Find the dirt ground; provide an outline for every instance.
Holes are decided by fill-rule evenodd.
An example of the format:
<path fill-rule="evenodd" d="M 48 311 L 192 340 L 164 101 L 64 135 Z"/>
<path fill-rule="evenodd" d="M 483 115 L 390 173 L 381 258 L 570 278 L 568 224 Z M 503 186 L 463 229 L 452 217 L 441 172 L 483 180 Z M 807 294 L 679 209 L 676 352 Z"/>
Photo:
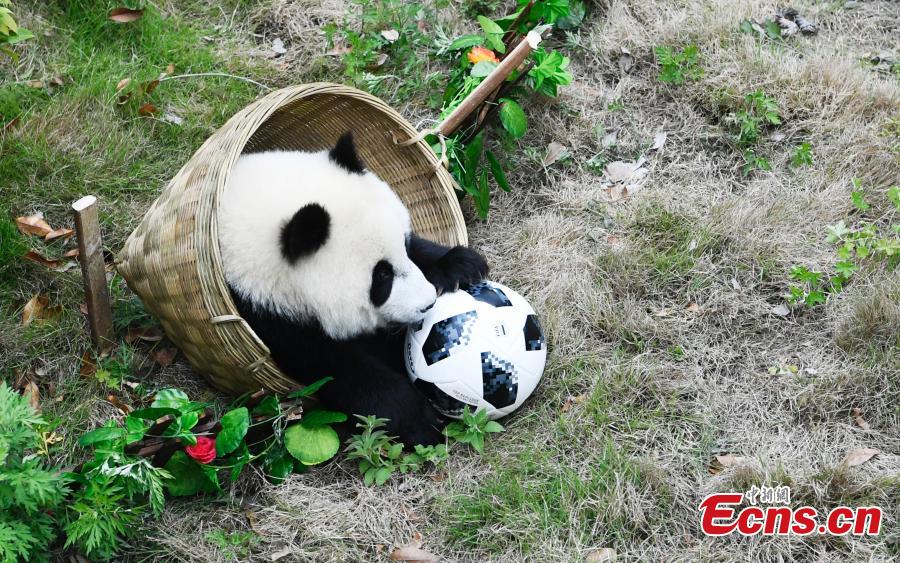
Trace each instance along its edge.
<path fill-rule="evenodd" d="M 471 244 L 489 257 L 493 278 L 522 292 L 540 314 L 551 350 L 545 376 L 534 397 L 504 423 L 506 431 L 488 443 L 483 456 L 458 446 L 445 466 L 428 474 L 397 477 L 382 487 L 365 487 L 352 464 L 337 461 L 273 487 L 251 474 L 220 499 L 174 502 L 129 549 L 129 558 L 194 561 L 381 561 L 419 532 L 425 549 L 447 561 L 581 561 L 602 548 L 613 548 L 621 561 L 889 561 L 900 554 L 900 276 L 879 263 L 862 268 L 843 292 L 814 307 L 784 307 L 793 266 L 827 271 L 836 261 L 835 246 L 825 241 L 827 226 L 861 217 L 850 199 L 857 178 L 871 206 L 864 216 L 884 228 L 900 221 L 886 194 L 900 179 L 900 74 L 866 62 L 877 52 L 900 58 L 900 5 L 895 1 L 799 2 L 792 5 L 820 27 L 819 34 L 772 41 L 738 30 L 744 18 L 770 18 L 779 4 L 756 0 L 611 0 L 593 2 L 582 28 L 551 40 L 572 59 L 573 82 L 555 99 L 534 99 L 526 109 L 531 129 L 512 158 L 511 193 L 495 193 L 488 220 L 480 221 L 466 204 Z M 343 0 L 278 0 L 202 16 L 230 32 L 214 55 L 270 85 L 343 78 L 328 50 L 321 27 L 353 11 Z M 753 485 L 790 485 L 793 506 L 881 506 L 885 512 L 882 533 L 875 537 L 705 537 L 699 530 L 698 504 L 709 492 L 745 491 Z M 258 91 L 244 84 L 235 102 L 185 97 L 199 106 L 188 141 L 153 134 L 121 162 L 150 162 L 139 190 L 115 187 L 122 209 L 109 216 L 111 244 L 123 241 L 157 191 L 203 138 Z M 76 387 L 80 337 L 26 334 L 16 326 L 23 302 L 41 283 L 31 269 L 5 274 L 1 359 L 9 366 L 24 365 L 39 356 L 62 388 Z M 36 112 L 18 147 L 6 139 L 3 171 L 38 165 L 26 155 L 41 137 L 53 149 L 99 158 L 75 130 L 93 111 L 88 94 Z M 761 148 L 772 169 L 744 172 L 729 116 L 747 93 L 761 90 L 777 102 L 783 124 L 765 129 Z M 46 195 L 47 174 L 16 174 L 1 199 L 14 216 L 65 198 L 80 178 L 65 179 L 52 197 Z M 697 44 L 702 75 L 679 86 L 660 82 L 653 47 Z M 648 174 L 624 195 L 604 183 L 603 163 L 643 157 Z M 98 386 L 71 392 L 78 402 L 63 405 L 83 418 L 82 429 L 112 413 Z M 189 367 L 177 361 L 158 377 L 209 394 Z M 414 96 L 393 104 L 414 123 L 437 115 Z M 211 530 L 252 532 L 245 544 L 229 549 L 206 539 Z M 452 35 L 474 28 L 445 8 L 434 24 Z M 841 461 L 860 446 L 881 452 L 862 465 L 847 468 Z M 792 166 L 791 154 L 804 141 L 812 145 L 812 165 Z M 279 36 L 289 52 L 274 61 L 257 52 Z M 568 156 L 545 167 L 542 160 L 551 141 L 566 146 Z M 74 303 L 77 281 L 53 281 L 61 299 Z M 28 19 L 55 21 L 42 7 L 31 6 Z M 619 62 L 624 47 L 634 58 L 626 73 Z M 661 148 L 651 148 L 659 133 L 667 134 Z"/>

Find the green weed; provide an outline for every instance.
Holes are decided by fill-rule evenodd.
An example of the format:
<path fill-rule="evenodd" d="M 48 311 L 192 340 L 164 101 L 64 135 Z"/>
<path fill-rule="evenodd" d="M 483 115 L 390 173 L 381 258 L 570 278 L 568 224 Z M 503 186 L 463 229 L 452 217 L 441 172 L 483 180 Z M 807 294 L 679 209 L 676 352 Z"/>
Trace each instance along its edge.
<path fill-rule="evenodd" d="M 805 142 L 796 147 L 791 157 L 791 161 L 790 162 L 793 167 L 809 166 L 813 164 L 813 156 L 810 143 Z"/>
<path fill-rule="evenodd" d="M 679 51 L 671 47 L 665 46 L 659 46 L 654 49 L 655 56 L 660 68 L 658 78 L 661 82 L 679 85 L 689 80 L 696 80 L 703 76 L 703 69 L 699 66 L 698 57 L 698 49 L 696 45 L 692 44 Z"/>

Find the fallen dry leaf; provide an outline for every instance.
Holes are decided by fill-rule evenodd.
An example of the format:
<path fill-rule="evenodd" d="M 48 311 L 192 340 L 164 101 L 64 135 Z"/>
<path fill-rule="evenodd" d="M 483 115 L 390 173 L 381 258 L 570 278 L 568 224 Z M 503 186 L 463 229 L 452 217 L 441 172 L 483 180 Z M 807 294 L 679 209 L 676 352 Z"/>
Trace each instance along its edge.
<path fill-rule="evenodd" d="M 50 80 L 50 84 L 54 86 L 62 86 L 66 83 L 65 82 L 64 78 L 60 76 L 55 76 Z"/>
<path fill-rule="evenodd" d="M 27 385 L 25 386 L 23 394 L 28 397 L 30 406 L 38 413 L 42 412 L 41 411 L 40 406 L 40 395 L 39 390 L 37 386 L 33 381 L 29 381 Z"/>
<path fill-rule="evenodd" d="M 28 326 L 34 322 L 38 322 L 55 319 L 61 314 L 62 309 L 58 306 L 53 307 L 49 306 L 49 297 L 44 294 L 36 294 L 27 302 L 23 310 L 22 319 L 22 326 Z"/>
<path fill-rule="evenodd" d="M 163 367 L 168 367 L 174 360 L 178 352 L 178 348 L 164 348 L 159 350 L 154 351 L 151 355 L 155 361 Z"/>
<path fill-rule="evenodd" d="M 46 241 L 51 241 L 61 237 L 66 238 L 70 237 L 74 234 L 74 230 L 69 228 L 62 228 L 56 229 L 48 233 L 44 237 Z"/>
<path fill-rule="evenodd" d="M 431 563 L 439 563 L 438 557 L 422 549 L 421 550 L 422 538 L 422 534 L 415 531 L 412 541 L 406 546 L 394 549 L 389 556 L 391 560 L 396 561 L 420 562 Z"/>
<path fill-rule="evenodd" d="M 26 86 L 33 88 L 39 89 L 44 87 L 45 85 L 43 81 L 41 80 L 30 80 L 26 82 Z"/>
<path fill-rule="evenodd" d="M 148 327 L 129 327 L 125 339 L 126 343 L 131 344 L 138 340 L 142 340 L 148 342 L 157 342 L 163 339 L 163 334 L 159 326 L 150 326 Z"/>
<path fill-rule="evenodd" d="M 127 415 L 134 410 L 131 406 L 126 404 L 121 401 L 114 395 L 110 394 L 107 398 L 108 402 L 109 402 L 124 414 Z"/>
<path fill-rule="evenodd" d="M 696 303 L 690 303 L 685 309 L 695 314 L 700 312 L 701 310 L 700 306 Z"/>
<path fill-rule="evenodd" d="M 16 225 L 20 232 L 27 235 L 35 235 L 45 237 L 48 233 L 53 232 L 52 228 L 44 219 L 43 213 L 39 212 L 33 215 L 25 217 L 20 217 L 16 218 Z"/>
<path fill-rule="evenodd" d="M 131 82 L 131 78 L 126 77 L 122 79 L 117 83 L 115 92 L 117 93 L 121 91 L 127 87 Z"/>
<path fill-rule="evenodd" d="M 73 260 L 57 259 L 48 259 L 34 250 L 31 250 L 24 255 L 23 254 L 23 259 L 31 261 L 48 267 L 56 271 L 64 272 L 78 265 Z M 67 255 L 71 253 L 71 252 L 66 253 Z"/>
<path fill-rule="evenodd" d="M 287 50 L 282 39 L 280 38 L 274 38 L 272 45 L 272 50 L 275 55 L 281 55 L 286 54 Z"/>
<path fill-rule="evenodd" d="M 650 150 L 659 150 L 665 144 L 667 137 L 667 132 L 657 132 L 654 137 L 653 144 L 651 145 Z"/>
<path fill-rule="evenodd" d="M 716 455 L 710 463 L 708 469 L 709 473 L 714 475 L 719 473 L 726 468 L 738 465 L 744 461 L 744 457 L 731 454 L 727 454 L 723 455 Z"/>
<path fill-rule="evenodd" d="M 394 29 L 388 29 L 383 31 L 382 29 L 381 34 L 384 39 L 392 43 L 398 40 L 400 35 L 398 31 Z"/>
<path fill-rule="evenodd" d="M 547 167 L 560 160 L 568 154 L 568 147 L 556 142 L 550 142 L 547 148 L 547 151 L 542 161 L 542 166 Z"/>
<path fill-rule="evenodd" d="M 877 454 L 881 453 L 879 450 L 871 448 L 857 448 L 848 452 L 842 463 L 843 466 L 848 468 L 860 465 L 866 462 Z"/>
<path fill-rule="evenodd" d="M 585 561 L 587 563 L 593 563 L 610 562 L 616 560 L 617 554 L 615 550 L 611 548 L 601 548 L 590 553 L 586 556 Z"/>
<path fill-rule="evenodd" d="M 168 64 L 164 72 L 164 74 L 169 75 L 173 75 L 175 71 L 175 66 L 173 63 L 169 63 L 171 64 Z"/>
<path fill-rule="evenodd" d="M 870 426 L 866 420 L 861 416 L 861 410 L 855 407 L 851 410 L 851 414 L 854 418 L 854 422 L 862 429 L 865 430 L 869 430 Z"/>
<path fill-rule="evenodd" d="M 90 350 L 86 350 L 82 356 L 81 361 L 81 365 L 79 370 L 79 374 L 84 377 L 91 377 L 95 374 L 97 367 L 96 363 Z"/>
<path fill-rule="evenodd" d="M 142 105 L 138 110 L 138 115 L 143 116 L 151 116 L 159 111 L 153 104 L 148 102 Z"/>
<path fill-rule="evenodd" d="M 623 182 L 631 178 L 637 168 L 637 166 L 635 162 L 614 161 L 614 162 L 607 164 L 605 170 L 605 175 L 608 181 L 613 182 Z"/>
<path fill-rule="evenodd" d="M 414 522 L 420 522 L 425 520 L 423 516 L 407 506 L 401 505 L 399 510 L 405 517 L 407 521 Z"/>
<path fill-rule="evenodd" d="M 780 304 L 779 306 L 773 307 L 771 311 L 774 315 L 779 316 L 786 316 L 790 313 L 790 309 L 784 304 Z"/>
<path fill-rule="evenodd" d="M 583 404 L 587 400 L 587 396 L 583 394 L 580 395 L 567 397 L 562 406 L 561 409 L 562 412 L 566 412 L 570 410 L 574 404 Z"/>
<path fill-rule="evenodd" d="M 601 146 L 604 148 L 610 148 L 616 145 L 617 141 L 617 132 L 612 132 L 605 135 L 601 140 Z"/>
<path fill-rule="evenodd" d="M 108 14 L 108 19 L 116 23 L 128 23 L 136 21 L 141 18 L 143 14 L 143 10 L 137 9 L 131 9 L 123 7 L 118 7 L 110 10 Z"/>
<path fill-rule="evenodd" d="M 290 555 L 293 553 L 293 549 L 290 546 L 286 546 L 280 550 L 274 552 L 269 555 L 270 561 L 277 561 L 281 559 Z"/>

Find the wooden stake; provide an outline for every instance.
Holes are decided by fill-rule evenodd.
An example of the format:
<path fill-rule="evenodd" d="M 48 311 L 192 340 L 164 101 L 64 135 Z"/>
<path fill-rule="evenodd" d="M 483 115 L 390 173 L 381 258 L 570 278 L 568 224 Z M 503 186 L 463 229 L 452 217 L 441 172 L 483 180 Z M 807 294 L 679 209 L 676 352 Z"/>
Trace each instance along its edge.
<path fill-rule="evenodd" d="M 92 341 L 96 347 L 101 350 L 111 348 L 114 344 L 114 333 L 102 246 L 96 196 L 89 195 L 77 200 L 72 206 L 74 213 L 76 234 L 79 248 L 79 256 L 83 277 L 88 318 Z"/>

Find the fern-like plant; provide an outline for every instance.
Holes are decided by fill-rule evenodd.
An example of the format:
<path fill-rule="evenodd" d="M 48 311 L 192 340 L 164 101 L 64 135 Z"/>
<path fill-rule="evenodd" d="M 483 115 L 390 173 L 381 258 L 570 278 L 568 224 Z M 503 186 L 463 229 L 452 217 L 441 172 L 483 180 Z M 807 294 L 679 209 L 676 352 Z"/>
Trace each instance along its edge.
<path fill-rule="evenodd" d="M 35 560 L 49 560 L 48 547 L 56 537 L 58 531 L 50 513 L 61 505 L 67 492 L 67 480 L 56 471 L 46 468 L 34 452 L 41 440 L 39 428 L 46 424 L 42 418 L 29 404 L 27 399 L 17 394 L 4 383 L 0 381 L 0 561 Z"/>

